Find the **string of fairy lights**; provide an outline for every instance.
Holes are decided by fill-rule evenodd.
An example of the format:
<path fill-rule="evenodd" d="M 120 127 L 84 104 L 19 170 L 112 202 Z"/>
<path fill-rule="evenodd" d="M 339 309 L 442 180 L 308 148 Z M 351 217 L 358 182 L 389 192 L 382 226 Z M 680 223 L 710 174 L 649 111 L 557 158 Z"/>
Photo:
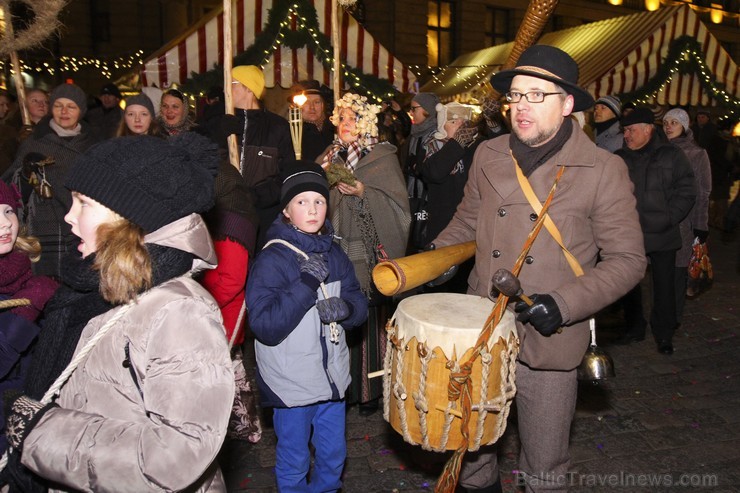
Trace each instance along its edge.
<path fill-rule="evenodd" d="M 33 65 L 29 62 L 20 59 L 21 71 L 28 73 L 47 73 L 53 76 L 58 71 L 60 73 L 77 72 L 83 69 L 90 68 L 96 69 L 105 77 L 109 79 L 113 77 L 113 70 L 132 69 L 139 66 L 143 63 L 143 50 L 139 50 L 133 54 L 110 59 L 105 59 L 90 57 L 60 56 L 58 65 L 47 62 L 38 62 Z M 0 71 L 5 71 L 7 61 L 0 59 Z M 13 72 L 12 65 L 8 64 L 11 75 Z"/>
<path fill-rule="evenodd" d="M 277 49 L 283 44 L 285 36 L 285 30 L 291 30 L 291 26 L 292 18 L 296 20 L 297 27 L 308 32 L 311 37 L 315 49 L 313 53 L 327 65 L 329 70 L 333 73 L 334 71 L 333 65 L 334 61 L 333 55 L 322 44 L 319 38 L 319 33 L 312 27 L 308 25 L 308 20 L 299 11 L 299 5 L 293 4 L 288 10 L 288 15 L 280 22 L 278 32 L 270 48 L 263 51 L 263 57 L 259 64 L 260 68 L 264 69 L 270 58 Z M 363 87 L 362 82 L 359 76 L 350 70 L 351 67 L 340 60 L 340 66 L 346 82 L 351 86 L 356 88 Z M 392 98 L 395 94 L 391 92 L 384 94 L 370 94 L 378 102 Z M 397 69 L 393 68 L 394 76 L 399 77 Z"/>

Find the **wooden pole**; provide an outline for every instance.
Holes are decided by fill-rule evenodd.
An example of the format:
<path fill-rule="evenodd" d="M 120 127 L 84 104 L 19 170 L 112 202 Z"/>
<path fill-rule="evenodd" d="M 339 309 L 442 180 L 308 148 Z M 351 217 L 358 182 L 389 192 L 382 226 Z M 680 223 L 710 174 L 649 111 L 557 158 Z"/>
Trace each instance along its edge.
<path fill-rule="evenodd" d="M 234 115 L 234 107 L 232 93 L 232 79 L 231 75 L 233 62 L 232 25 L 232 0 L 223 0 L 224 22 L 224 65 L 223 69 L 225 109 L 227 115 Z M 232 134 L 228 136 L 229 162 L 240 171 L 240 163 L 236 135 Z"/>
<path fill-rule="evenodd" d="M 25 103 L 26 99 L 25 87 L 23 81 L 20 63 L 17 51 L 13 50 L 10 54 L 11 65 L 13 70 L 13 76 L 15 84 L 18 104 L 21 112 L 23 123 L 25 125 L 30 125 L 31 123 L 30 117 Z M 4 9 L 5 27 L 5 39 L 14 39 L 14 30 L 12 24 L 12 18 L 9 6 Z M 1 4 L 0 8 L 4 8 Z"/>
<path fill-rule="evenodd" d="M 341 97 L 341 83 L 340 60 L 341 51 L 339 31 L 340 31 L 341 10 L 338 4 L 337 0 L 332 0 L 332 43 L 334 52 L 333 63 L 333 82 L 334 98 L 335 104 Z"/>

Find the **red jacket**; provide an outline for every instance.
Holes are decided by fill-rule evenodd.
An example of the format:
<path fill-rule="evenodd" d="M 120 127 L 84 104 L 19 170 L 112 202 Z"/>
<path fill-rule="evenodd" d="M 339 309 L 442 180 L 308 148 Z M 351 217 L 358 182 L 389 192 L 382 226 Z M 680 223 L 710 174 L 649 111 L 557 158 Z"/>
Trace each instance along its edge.
<path fill-rule="evenodd" d="M 206 271 L 202 281 L 204 286 L 216 300 L 221 310 L 226 330 L 227 339 L 230 340 L 237 323 L 238 318 L 245 299 L 245 290 L 248 267 L 248 251 L 240 243 L 227 239 L 213 241 L 218 260 L 217 268 Z M 246 312 L 242 319 L 234 345 L 240 345 L 244 339 L 244 329 L 246 318 Z"/>

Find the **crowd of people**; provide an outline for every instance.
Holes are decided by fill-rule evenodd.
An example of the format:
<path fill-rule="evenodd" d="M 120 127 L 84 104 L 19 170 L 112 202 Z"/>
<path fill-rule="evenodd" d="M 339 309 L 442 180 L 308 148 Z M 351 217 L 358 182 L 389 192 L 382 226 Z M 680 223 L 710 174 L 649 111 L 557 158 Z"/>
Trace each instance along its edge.
<path fill-rule="evenodd" d="M 540 44 L 525 51 L 514 68 L 496 73 L 490 83 L 504 98 L 484 97 L 476 109 L 423 92 L 374 104 L 365 94 L 347 92 L 334 102 L 332 90 L 315 80 L 298 81 L 290 90 L 307 98 L 301 108 L 303 129 L 298 161 L 287 119 L 265 108 L 265 76 L 258 66 L 236 66 L 232 72 L 233 116 L 225 112 L 222 87 L 209 89 L 205 107 L 195 119 L 188 95 L 176 87 L 165 90 L 157 102 L 144 93 L 124 96 L 114 84 L 103 85 L 91 110 L 87 94 L 75 84 L 26 91 L 27 125 L 12 94 L 0 91 L 0 303 L 19 301 L 17 305 L 0 306 L 0 389 L 4 390 L 1 446 L 8 456 L 0 481 L 11 492 L 62 491 L 226 491 L 216 457 L 226 438 L 256 442 L 262 435 L 264 409 L 271 409 L 276 437 L 276 480 L 282 492 L 339 491 L 346 454 L 345 406 L 356 405 L 364 416 L 378 411 L 383 381 L 371 375 L 383 368 L 386 345 L 385 326 L 400 298 L 382 295 L 371 280 L 377 262 L 475 240 L 476 256 L 416 290 L 497 297 L 491 274 L 500 268 L 512 269 L 539 215 L 546 213 L 545 226 L 521 262 L 520 281 L 532 304 L 512 299 L 521 346 L 516 367 L 519 432 L 522 444 L 519 468 L 529 491 L 563 489 L 551 480 L 567 473 L 569 433 L 577 396 L 576 370 L 589 344 L 588 318 L 611 303 L 624 309 L 623 345 L 644 341 L 649 325 L 659 353 L 670 355 L 686 297 L 692 251 L 707 240 L 710 226 L 731 228 L 740 221 L 728 213 L 729 185 L 737 175 L 737 147 L 723 137 L 704 110 L 674 108 L 658 115 L 651 108 L 624 104 L 616 94 L 594 97 L 578 85 L 578 66 L 566 52 Z M 459 484 L 467 492 L 501 492 L 495 446 L 464 457 Z M 641 286 L 649 258 L 652 293 L 651 314 L 643 313 Z M 253 345 L 257 366 L 254 376 L 244 364 L 244 345 Z M 237 164 L 229 162 L 228 139 L 237 142 Z M 593 107 L 591 123 L 583 116 Z"/>

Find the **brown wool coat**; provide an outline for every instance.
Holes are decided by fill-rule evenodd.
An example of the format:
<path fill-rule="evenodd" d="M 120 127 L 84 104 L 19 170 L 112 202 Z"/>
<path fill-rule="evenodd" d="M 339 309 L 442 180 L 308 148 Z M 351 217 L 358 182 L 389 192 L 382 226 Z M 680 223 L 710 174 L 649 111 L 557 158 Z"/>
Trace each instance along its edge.
<path fill-rule="evenodd" d="M 643 240 L 630 179 L 624 162 L 618 157 L 595 146 L 581 129 L 574 126 L 573 133 L 562 149 L 534 172 L 528 179 L 540 201 L 544 202 L 560 165 L 566 168 L 548 212 L 560 232 L 567 248 L 575 255 L 585 272 L 584 277 L 576 278 L 558 245 L 543 228 L 529 253 L 530 262 L 524 264 L 519 277 L 525 294 L 550 294 L 555 300 L 562 314 L 565 327 L 562 333 L 544 337 L 529 325 L 518 324 L 521 346 L 519 359 L 534 369 L 569 370 L 579 366 L 589 342 L 588 317 L 617 299 L 639 282 L 646 268 Z M 434 241 L 437 247 L 476 240 L 476 265 L 469 279 L 469 294 L 490 297 L 492 275 L 500 268 L 512 269 L 534 223 L 530 216 L 533 212 L 518 183 L 509 149 L 509 135 L 483 142 L 476 153 L 463 200 L 449 225 Z"/>

